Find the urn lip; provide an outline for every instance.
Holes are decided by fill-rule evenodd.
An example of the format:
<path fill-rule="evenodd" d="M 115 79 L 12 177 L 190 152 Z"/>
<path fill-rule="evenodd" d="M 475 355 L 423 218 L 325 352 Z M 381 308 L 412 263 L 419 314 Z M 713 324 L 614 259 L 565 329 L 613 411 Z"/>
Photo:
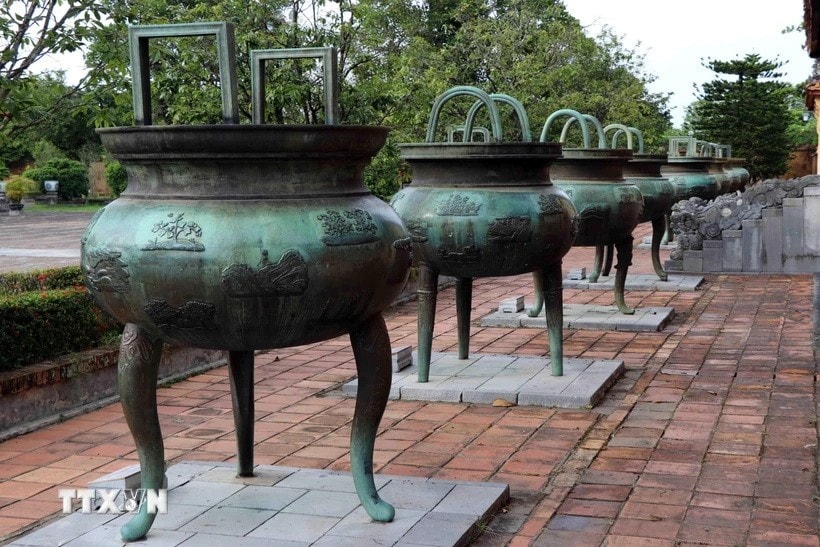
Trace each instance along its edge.
<path fill-rule="evenodd" d="M 631 160 L 634 155 L 632 150 L 626 149 L 587 148 L 563 148 L 563 159 L 572 160 Z"/>
<path fill-rule="evenodd" d="M 556 159 L 561 157 L 562 147 L 560 143 L 550 142 L 512 142 L 490 143 L 475 142 L 471 143 L 404 143 L 398 144 L 402 158 L 408 160 L 434 160 L 473 159 L 477 160 L 496 159 L 531 159 L 535 160 Z"/>
<path fill-rule="evenodd" d="M 214 157 L 222 156 L 251 157 L 370 157 L 383 147 L 390 128 L 382 126 L 342 125 L 301 125 L 216 124 L 210 125 L 129 126 L 96 129 L 104 146 L 114 157 L 133 158 L 157 156 Z"/>

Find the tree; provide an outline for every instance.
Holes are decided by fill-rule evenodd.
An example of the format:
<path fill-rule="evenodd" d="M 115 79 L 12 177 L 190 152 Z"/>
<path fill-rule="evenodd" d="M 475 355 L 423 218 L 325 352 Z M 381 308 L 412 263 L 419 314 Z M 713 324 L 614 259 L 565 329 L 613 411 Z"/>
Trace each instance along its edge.
<path fill-rule="evenodd" d="M 709 60 L 703 65 L 719 74 L 729 75 L 703 84 L 697 105 L 689 119 L 694 135 L 698 139 L 732 146 L 733 155 L 746 159 L 746 166 L 754 180 L 780 175 L 785 172 L 792 143 L 788 134 L 788 128 L 792 117 L 789 111 L 789 85 L 776 80 L 783 75 L 777 71 L 782 66 L 782 62 L 762 59 L 758 54 L 748 54 L 744 57 L 729 61 Z"/>
<path fill-rule="evenodd" d="M 99 27 L 101 19 L 100 5 L 97 0 L 5 0 L 0 6 L 0 137 L 7 141 L 13 140 L 16 135 L 38 122 L 43 117 L 20 122 L 19 115 L 28 109 L 36 98 L 31 92 L 30 83 L 35 66 L 45 57 L 51 54 L 77 51 L 86 44 L 94 29 Z M 62 106 L 62 100 L 71 97 L 85 85 L 84 80 L 53 102 L 54 111 Z"/>

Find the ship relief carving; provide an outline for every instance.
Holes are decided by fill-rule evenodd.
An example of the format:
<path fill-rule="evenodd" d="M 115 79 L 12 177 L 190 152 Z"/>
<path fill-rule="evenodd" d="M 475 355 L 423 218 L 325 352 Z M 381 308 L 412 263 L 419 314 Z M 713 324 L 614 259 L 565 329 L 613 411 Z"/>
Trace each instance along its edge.
<path fill-rule="evenodd" d="M 447 199 L 437 205 L 436 212 L 439 216 L 477 216 L 482 205 L 483 204 L 472 201 L 470 197 L 462 194 L 455 193 L 448 196 Z"/>
<path fill-rule="evenodd" d="M 126 293 L 130 291 L 130 275 L 127 270 L 127 264 L 121 260 L 121 253 L 95 250 L 85 253 L 85 270 L 88 287 L 94 291 L 112 293 Z"/>
<path fill-rule="evenodd" d="M 487 240 L 493 243 L 501 243 L 505 244 L 514 242 L 519 243 L 530 241 L 532 235 L 531 222 L 530 217 L 513 217 L 499 218 L 492 222 L 488 227 Z"/>
<path fill-rule="evenodd" d="M 440 247 L 438 250 L 438 257 L 443 262 L 472 263 L 480 262 L 481 258 L 481 249 L 475 245 L 468 245 L 460 248 L 454 248 Z"/>
<path fill-rule="evenodd" d="M 539 195 L 539 209 L 541 215 L 545 215 L 562 214 L 564 210 L 560 199 L 554 195 Z"/>
<path fill-rule="evenodd" d="M 142 251 L 172 250 L 194 252 L 202 252 L 206 248 L 196 239 L 202 236 L 202 228 L 195 222 L 184 220 L 184 213 L 171 213 L 167 215 L 168 220 L 157 222 L 150 231 L 158 236 L 155 239 L 142 247 Z"/>
<path fill-rule="evenodd" d="M 256 269 L 244 264 L 234 263 L 223 270 L 221 275 L 223 287 L 230 296 L 237 297 L 266 296 L 294 296 L 304 294 L 307 288 L 309 280 L 306 262 L 298 251 L 292 249 L 285 252 L 277 262 L 270 261 L 268 250 L 262 250 L 262 258 Z"/>
<path fill-rule="evenodd" d="M 370 243 L 378 240 L 377 227 L 369 213 L 361 209 L 353 209 L 345 211 L 335 211 L 329 210 L 316 218 L 321 221 L 325 236 L 321 237 L 324 244 L 331 246 L 356 245 Z"/>
<path fill-rule="evenodd" d="M 405 224 L 411 236 L 412 241 L 418 243 L 423 243 L 428 241 L 428 228 L 427 223 L 419 219 L 408 219 Z"/>
<path fill-rule="evenodd" d="M 168 304 L 165 300 L 153 299 L 144 306 L 144 310 L 156 325 L 161 328 L 167 328 L 178 329 L 183 331 L 204 330 L 213 320 L 215 309 L 214 304 L 191 300 L 176 308 Z"/>

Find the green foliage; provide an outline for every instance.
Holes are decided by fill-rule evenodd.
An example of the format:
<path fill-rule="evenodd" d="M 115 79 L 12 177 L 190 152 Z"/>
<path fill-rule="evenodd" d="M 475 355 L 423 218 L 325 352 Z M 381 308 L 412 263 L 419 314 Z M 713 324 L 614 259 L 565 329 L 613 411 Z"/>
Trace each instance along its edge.
<path fill-rule="evenodd" d="M 6 165 L 4 161 L 0 161 L 0 180 L 6 180 L 10 175 L 10 171 Z"/>
<path fill-rule="evenodd" d="M 79 266 L 67 267 L 33 271 L 4 273 L 0 274 L 0 296 L 5 296 L 19 294 L 27 292 L 60 289 L 82 286 L 84 282 L 83 274 Z"/>
<path fill-rule="evenodd" d="M 96 307 L 87 291 L 83 287 L 26 293 L 9 296 L 0 296 L 0 347 L 4 348 L 0 360 L 0 371 L 8 370 L 61 355 L 91 348 L 106 334 L 119 328 Z"/>
<path fill-rule="evenodd" d="M 788 130 L 793 117 L 789 109 L 789 85 L 776 80 L 782 76 L 778 71 L 783 63 L 763 59 L 757 54 L 748 54 L 742 58 L 729 61 L 710 60 L 704 65 L 718 74 L 725 74 L 731 78 L 720 77 L 703 85 L 697 105 L 692 109 L 688 121 L 697 139 L 731 145 L 733 155 L 747 159 L 744 166 L 748 169 L 753 179 L 763 179 L 781 175 L 786 171 L 788 158 L 793 146 Z"/>
<path fill-rule="evenodd" d="M 128 181 L 126 172 L 120 163 L 115 161 L 106 165 L 105 172 L 106 182 L 114 197 L 119 197 L 121 193 L 125 190 Z"/>
<path fill-rule="evenodd" d="M 65 158 L 66 156 L 60 149 L 51 142 L 46 140 L 40 140 L 35 142 L 30 152 L 36 167 L 44 167 L 50 160 Z"/>
<path fill-rule="evenodd" d="M 24 176 L 12 175 L 8 180 L 6 187 L 6 196 L 11 203 L 20 203 L 25 194 L 31 192 L 36 187 L 36 183 L 32 180 Z"/>
<path fill-rule="evenodd" d="M 38 182 L 41 189 L 44 180 L 55 180 L 59 181 L 58 193 L 60 198 L 68 200 L 82 197 L 87 195 L 89 191 L 89 182 L 86 166 L 81 162 L 64 158 L 57 158 L 49 161 L 42 167 L 27 170 L 24 175 Z"/>

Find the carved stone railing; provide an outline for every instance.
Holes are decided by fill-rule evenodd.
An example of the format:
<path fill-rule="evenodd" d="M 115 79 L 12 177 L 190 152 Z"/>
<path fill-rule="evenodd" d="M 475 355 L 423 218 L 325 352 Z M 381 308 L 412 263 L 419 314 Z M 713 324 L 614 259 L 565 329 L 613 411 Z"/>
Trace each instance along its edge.
<path fill-rule="evenodd" d="M 803 196 L 804 187 L 820 184 L 820 175 L 810 175 L 801 178 L 788 180 L 770 179 L 751 186 L 743 192 L 722 195 L 710 201 L 695 197 L 677 203 L 673 206 L 671 216 L 671 226 L 678 246 L 669 253 L 672 260 L 683 260 L 685 251 L 702 250 L 704 240 L 722 240 L 723 230 L 738 230 L 742 228 L 743 221 L 761 219 L 765 208 L 782 206 L 784 198 L 798 198 Z"/>

